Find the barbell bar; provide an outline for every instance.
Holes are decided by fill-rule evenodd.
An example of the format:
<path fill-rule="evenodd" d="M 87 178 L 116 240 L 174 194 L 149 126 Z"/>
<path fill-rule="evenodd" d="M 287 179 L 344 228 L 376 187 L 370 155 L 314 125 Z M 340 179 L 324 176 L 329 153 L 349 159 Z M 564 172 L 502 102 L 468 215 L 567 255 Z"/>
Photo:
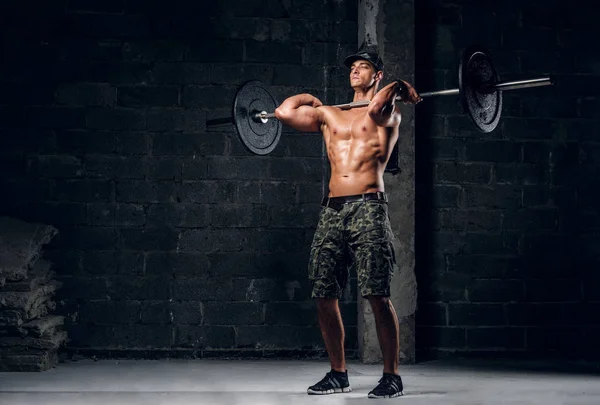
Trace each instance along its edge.
<path fill-rule="evenodd" d="M 489 86 L 482 86 L 479 91 L 491 93 L 499 90 L 503 91 L 545 86 L 554 84 L 554 79 L 551 77 L 542 77 L 540 78 L 530 79 L 515 81 L 509 81 L 496 83 Z M 422 98 L 432 97 L 437 96 L 456 95 L 460 93 L 458 88 L 450 89 L 419 93 Z M 343 110 L 368 106 L 371 102 L 368 100 L 363 100 L 349 103 L 334 105 L 331 107 L 336 107 Z M 257 113 L 252 117 L 256 120 L 275 118 L 275 113 L 268 113 L 263 111 L 259 113 Z M 395 101 L 398 102 L 402 101 L 402 97 L 396 97 Z"/>
<path fill-rule="evenodd" d="M 480 46 L 474 45 L 466 48 L 463 53 L 458 68 L 458 88 L 419 93 L 422 98 L 451 95 L 459 95 L 464 109 L 478 129 L 485 134 L 495 130 L 501 116 L 503 91 L 513 90 L 552 85 L 555 83 L 552 76 L 513 81 L 501 82 L 488 51 Z M 260 81 L 252 80 L 241 86 L 234 98 L 232 118 L 219 118 L 206 121 L 207 126 L 229 123 L 233 122 L 241 141 L 252 153 L 266 155 L 275 149 L 281 137 L 282 125 L 275 117 L 274 110 L 278 107 L 278 102 L 266 86 Z M 343 110 L 367 106 L 371 101 L 366 100 L 332 106 Z M 399 96 L 396 101 L 402 101 Z"/>

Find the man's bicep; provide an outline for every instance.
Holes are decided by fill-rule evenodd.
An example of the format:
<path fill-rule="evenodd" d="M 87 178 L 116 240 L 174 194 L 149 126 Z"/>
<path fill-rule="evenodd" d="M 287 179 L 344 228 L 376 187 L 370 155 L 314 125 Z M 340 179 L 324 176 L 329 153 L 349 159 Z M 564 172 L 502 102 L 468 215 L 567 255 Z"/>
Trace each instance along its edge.
<path fill-rule="evenodd" d="M 388 127 L 397 127 L 400 125 L 402 118 L 401 114 L 397 106 L 396 109 L 389 118 L 388 122 L 383 126 Z"/>
<path fill-rule="evenodd" d="M 319 132 L 323 121 L 322 112 L 316 108 L 309 106 L 301 106 L 297 108 L 296 116 L 293 123 L 291 126 L 301 131 L 310 132 Z"/>
<path fill-rule="evenodd" d="M 399 127 L 401 120 L 401 115 L 395 112 L 390 115 L 386 117 L 376 116 L 371 116 L 372 120 L 376 126 L 384 128 L 388 128 Z"/>

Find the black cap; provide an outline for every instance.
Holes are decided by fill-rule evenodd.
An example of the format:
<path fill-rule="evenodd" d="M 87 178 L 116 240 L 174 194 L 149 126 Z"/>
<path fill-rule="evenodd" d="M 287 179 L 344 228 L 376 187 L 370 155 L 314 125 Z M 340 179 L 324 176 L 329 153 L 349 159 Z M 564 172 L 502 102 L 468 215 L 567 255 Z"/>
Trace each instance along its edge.
<path fill-rule="evenodd" d="M 359 51 L 358 53 L 348 56 L 344 61 L 344 65 L 350 68 L 352 64 L 357 60 L 364 60 L 368 61 L 373 64 L 378 71 L 383 71 L 384 67 L 384 63 L 377 53 L 373 52 L 365 51 Z"/>

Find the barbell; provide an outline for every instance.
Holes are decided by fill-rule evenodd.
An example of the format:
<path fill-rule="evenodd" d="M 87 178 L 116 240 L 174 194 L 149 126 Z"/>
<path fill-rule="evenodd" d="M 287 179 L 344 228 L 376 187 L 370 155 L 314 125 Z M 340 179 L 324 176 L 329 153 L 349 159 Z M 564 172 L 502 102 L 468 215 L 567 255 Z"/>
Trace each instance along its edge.
<path fill-rule="evenodd" d="M 524 80 L 501 82 L 489 52 L 481 46 L 474 45 L 467 47 L 464 51 L 458 67 L 458 88 L 419 93 L 422 98 L 451 95 L 459 95 L 463 108 L 477 128 L 484 133 L 489 133 L 495 129 L 500 119 L 502 110 L 502 92 L 533 87 L 553 85 L 555 80 L 550 76 Z M 273 112 L 278 107 L 278 102 L 263 82 L 252 80 L 242 85 L 235 94 L 233 106 L 232 118 L 220 118 L 206 121 L 207 126 L 233 122 L 239 137 L 244 145 L 252 152 L 259 155 L 266 155 L 274 150 L 281 137 L 282 125 Z M 371 101 L 365 100 L 332 106 L 343 110 L 367 106 Z M 402 101 L 401 97 L 397 97 L 395 101 Z"/>

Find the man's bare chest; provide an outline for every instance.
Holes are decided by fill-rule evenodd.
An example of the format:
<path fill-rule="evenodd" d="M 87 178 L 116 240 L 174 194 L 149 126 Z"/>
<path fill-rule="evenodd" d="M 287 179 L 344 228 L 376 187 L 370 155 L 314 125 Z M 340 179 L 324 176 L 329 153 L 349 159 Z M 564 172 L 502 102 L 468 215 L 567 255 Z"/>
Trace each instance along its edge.
<path fill-rule="evenodd" d="M 370 123 L 368 115 L 366 111 L 359 111 L 355 112 L 345 111 L 341 111 L 336 114 L 332 114 L 326 122 L 329 135 L 333 140 L 358 140 L 366 138 L 376 135 L 378 129 Z"/>

